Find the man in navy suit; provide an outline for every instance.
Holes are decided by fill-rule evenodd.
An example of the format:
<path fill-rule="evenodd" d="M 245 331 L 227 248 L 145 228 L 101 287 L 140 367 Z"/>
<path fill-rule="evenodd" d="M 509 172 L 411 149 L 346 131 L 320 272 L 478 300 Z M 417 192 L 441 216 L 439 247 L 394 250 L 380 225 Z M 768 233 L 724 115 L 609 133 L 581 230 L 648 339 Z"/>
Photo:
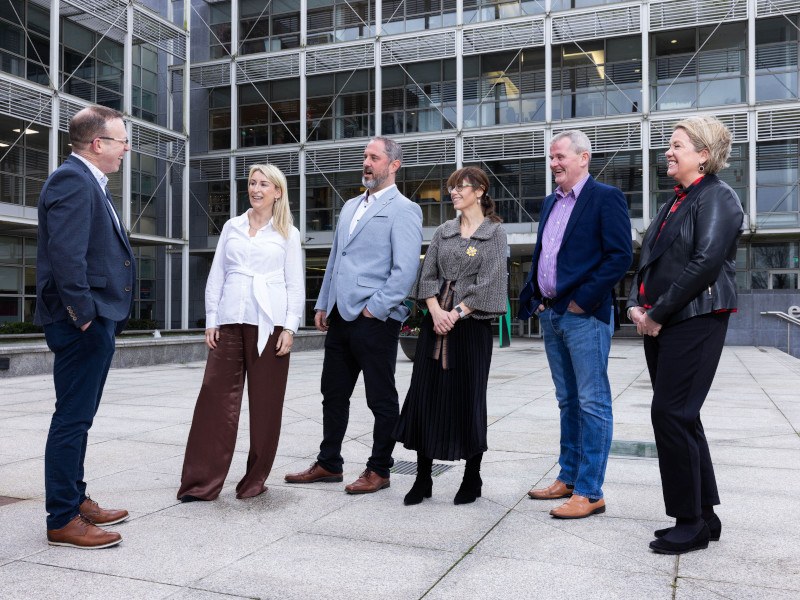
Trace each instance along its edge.
<path fill-rule="evenodd" d="M 394 377 L 400 325 L 410 313 L 403 303 L 416 279 L 422 239 L 422 213 L 420 207 L 402 194 L 394 183 L 402 161 L 402 150 L 395 140 L 377 136 L 369 142 L 364 152 L 362 181 L 367 192 L 346 202 L 340 214 L 320 293 L 315 306 L 315 325 L 318 330 L 327 332 L 321 386 L 323 397 L 323 439 L 317 459 L 306 471 L 287 474 L 284 479 L 290 483 L 339 482 L 343 480 L 343 460 L 341 448 L 348 424 L 350 397 L 362 371 L 367 403 L 375 418 L 372 453 L 361 476 L 344 489 L 351 494 L 373 493 L 390 486 L 389 471 L 393 464 L 392 452 L 395 444 L 392 434 L 399 414 L 398 396 Z"/>
<path fill-rule="evenodd" d="M 128 517 L 127 511 L 104 509 L 85 494 L 84 463 L 89 429 L 98 408 L 103 388 L 115 349 L 115 334 L 122 331 L 130 315 L 135 279 L 135 261 L 128 238 L 106 187 L 108 174 L 118 171 L 125 153 L 130 147 L 124 122 L 119 112 L 102 106 L 84 108 L 70 120 L 69 133 L 73 152 L 47 180 L 41 192 L 38 209 L 37 297 L 35 323 L 43 325 L 48 346 L 55 353 L 54 372 L 56 402 L 45 449 L 45 472 L 48 544 L 88 549 L 114 546 L 122 540 L 118 533 L 104 530 L 97 526 L 119 523 Z"/>
<path fill-rule="evenodd" d="M 581 518 L 606 511 L 602 489 L 613 430 L 611 396 L 607 366 L 615 315 L 613 287 L 625 274 L 632 261 L 630 221 L 624 196 L 618 189 L 595 181 L 588 173 L 592 147 L 588 138 L 582 131 L 572 130 L 555 135 L 550 146 L 550 165 L 558 188 L 544 201 L 530 273 L 520 295 L 520 318 L 526 319 L 535 313 L 539 318 L 560 412 L 561 438 L 559 463 L 560 472 L 555 482 L 547 488 L 530 490 L 529 497 L 536 499 L 570 498 L 563 505 L 549 512 L 555 518 Z"/>

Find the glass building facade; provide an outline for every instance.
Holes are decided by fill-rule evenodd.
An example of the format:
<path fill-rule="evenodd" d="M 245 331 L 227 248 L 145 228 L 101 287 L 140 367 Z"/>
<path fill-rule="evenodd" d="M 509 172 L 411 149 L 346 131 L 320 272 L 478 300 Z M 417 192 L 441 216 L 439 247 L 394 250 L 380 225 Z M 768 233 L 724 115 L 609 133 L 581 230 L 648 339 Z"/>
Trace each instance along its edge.
<path fill-rule="evenodd" d="M 675 121 L 690 113 L 712 114 L 726 122 L 734 136 L 731 165 L 720 174 L 740 196 L 747 217 L 737 265 L 741 289 L 800 289 L 800 5 L 794 0 L 658 0 L 621 2 L 597 0 L 196 0 L 135 3 L 0 1 L 0 320 L 28 320 L 33 305 L 31 245 L 35 230 L 35 208 L 42 182 L 67 151 L 63 131 L 70 110 L 91 101 L 118 108 L 129 115 L 135 148 L 113 185 L 142 264 L 136 316 L 151 317 L 164 327 L 202 326 L 204 284 L 222 224 L 247 208 L 246 175 L 252 162 L 273 162 L 286 173 L 295 222 L 302 234 L 307 276 L 307 325 L 313 320 L 313 307 L 342 204 L 361 192 L 360 173 L 363 148 L 371 135 L 391 135 L 403 144 L 405 159 L 397 180 L 401 192 L 422 206 L 425 240 L 454 213 L 444 185 L 449 174 L 460 165 L 477 164 L 487 172 L 510 242 L 512 303 L 529 265 L 543 199 L 554 188 L 547 164 L 548 143 L 554 134 L 573 127 L 586 131 L 594 146 L 590 172 L 598 179 L 620 188 L 627 198 L 635 249 L 658 206 L 672 197 L 663 154 Z M 53 95 L 59 100 L 24 112 L 3 98 Z M 98 18 L 75 14 L 97 4 Z"/>

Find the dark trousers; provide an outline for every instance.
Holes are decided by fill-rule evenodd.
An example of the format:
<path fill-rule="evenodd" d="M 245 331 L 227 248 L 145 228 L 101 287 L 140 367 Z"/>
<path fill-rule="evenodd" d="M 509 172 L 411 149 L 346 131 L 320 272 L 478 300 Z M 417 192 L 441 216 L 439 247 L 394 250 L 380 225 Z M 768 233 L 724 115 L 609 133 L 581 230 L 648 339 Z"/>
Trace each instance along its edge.
<path fill-rule="evenodd" d="M 78 329 L 67 319 L 43 326 L 48 347 L 55 353 L 53 374 L 56 397 L 55 411 L 52 417 L 45 450 L 45 477 L 47 521 L 47 529 L 60 529 L 78 514 L 80 504 L 86 499 L 86 484 L 84 480 L 84 463 L 89 431 L 100 402 L 107 375 L 115 349 L 115 336 L 116 322 L 97 316 L 85 332 Z"/>
<path fill-rule="evenodd" d="M 185 455 L 180 486 L 177 496 L 189 495 L 206 500 L 217 498 L 224 484 L 234 453 L 245 380 L 247 376 L 250 426 L 250 446 L 245 474 L 236 487 L 237 498 L 254 497 L 265 490 L 264 483 L 271 470 L 277 450 L 281 426 L 282 411 L 291 355 L 276 356 L 275 348 L 283 328 L 276 327 L 260 357 L 257 349 L 258 329 L 256 325 L 236 324 L 220 326 L 217 348 L 209 352 L 203 382 L 196 404 Z"/>
<path fill-rule="evenodd" d="M 395 443 L 392 435 L 399 413 L 398 396 L 394 379 L 400 326 L 400 322 L 390 318 L 385 321 L 360 316 L 352 322 L 344 321 L 335 308 L 330 315 L 330 325 L 325 342 L 325 351 L 321 384 L 321 392 L 323 396 L 323 438 L 317 460 L 323 468 L 335 473 L 343 472 L 341 448 L 348 424 L 350 398 L 360 373 L 363 373 L 367 404 L 375 417 L 372 454 L 367 463 L 367 467 L 383 477 L 389 477 L 389 470 L 393 465 L 392 453 Z"/>
<path fill-rule="evenodd" d="M 666 513 L 673 518 L 695 518 L 701 516 L 701 506 L 719 505 L 719 497 L 711 457 L 699 413 L 711 386 L 723 348 L 730 313 L 698 316 L 662 329 L 657 337 L 644 336 L 644 349 L 654 392 L 651 410 L 651 419 L 655 434 Z"/>

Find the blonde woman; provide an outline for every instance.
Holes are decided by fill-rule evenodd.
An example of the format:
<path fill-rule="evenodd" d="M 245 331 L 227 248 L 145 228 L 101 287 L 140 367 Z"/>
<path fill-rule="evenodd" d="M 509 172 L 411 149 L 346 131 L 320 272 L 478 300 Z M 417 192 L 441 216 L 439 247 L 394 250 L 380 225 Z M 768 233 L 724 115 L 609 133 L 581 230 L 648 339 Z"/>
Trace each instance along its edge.
<path fill-rule="evenodd" d="M 731 134 L 723 123 L 711 116 L 693 116 L 676 123 L 666 152 L 667 174 L 675 180 L 675 197 L 660 209 L 643 239 L 640 262 L 627 304 L 628 316 L 644 339 L 644 350 L 653 389 L 651 412 L 667 514 L 676 520 L 675 526 L 657 530 L 649 548 L 660 554 L 677 554 L 707 548 L 709 540 L 720 540 L 721 522 L 713 508 L 720 503 L 714 470 L 700 415 L 720 360 L 730 316 L 737 308 L 736 268 L 735 261 L 743 218 L 742 204 L 734 191 L 716 175 L 727 165 L 731 150 Z"/>
<path fill-rule="evenodd" d="M 300 323 L 304 302 L 304 278 L 299 230 L 293 227 L 285 175 L 276 166 L 256 164 L 249 169 L 248 191 L 251 208 L 226 223 L 222 230 L 206 286 L 206 322 L 205 341 L 210 350 L 202 386 L 196 405 L 185 456 L 178 498 L 183 502 L 215 499 L 222 489 L 234 453 L 244 382 L 247 376 L 250 422 L 250 447 L 246 471 L 236 488 L 236 498 L 254 497 L 266 491 L 264 483 L 270 472 L 278 445 L 284 396 L 294 333 Z"/>

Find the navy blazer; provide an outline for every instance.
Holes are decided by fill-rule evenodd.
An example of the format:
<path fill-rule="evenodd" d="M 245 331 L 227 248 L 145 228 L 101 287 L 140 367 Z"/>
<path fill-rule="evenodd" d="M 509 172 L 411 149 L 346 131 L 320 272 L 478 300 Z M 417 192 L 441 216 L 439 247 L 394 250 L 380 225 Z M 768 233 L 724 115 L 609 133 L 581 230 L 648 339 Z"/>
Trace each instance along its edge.
<path fill-rule="evenodd" d="M 117 332 L 121 331 L 129 318 L 133 302 L 135 278 L 135 259 L 126 234 L 117 225 L 114 211 L 94 175 L 80 159 L 70 156 L 46 181 L 40 195 L 38 210 L 37 297 L 35 323 L 43 326 L 66 318 L 77 328 L 100 316 L 117 322 Z"/>
<path fill-rule="evenodd" d="M 632 262 L 632 249 L 631 226 L 625 197 L 619 189 L 596 181 L 590 176 L 579 195 L 567 225 L 557 259 L 556 298 L 552 308 L 559 314 L 563 314 L 572 300 L 588 314 L 608 324 L 612 310 L 612 292 L 615 285 L 626 273 Z M 545 199 L 539 224 L 536 244 L 533 255 L 531 270 L 520 293 L 519 319 L 527 319 L 535 313 L 542 299 L 537 280 L 538 265 L 545 225 L 556 200 L 556 194 L 551 194 Z"/>

